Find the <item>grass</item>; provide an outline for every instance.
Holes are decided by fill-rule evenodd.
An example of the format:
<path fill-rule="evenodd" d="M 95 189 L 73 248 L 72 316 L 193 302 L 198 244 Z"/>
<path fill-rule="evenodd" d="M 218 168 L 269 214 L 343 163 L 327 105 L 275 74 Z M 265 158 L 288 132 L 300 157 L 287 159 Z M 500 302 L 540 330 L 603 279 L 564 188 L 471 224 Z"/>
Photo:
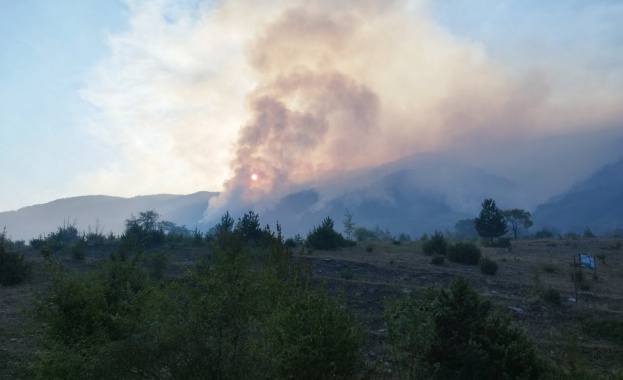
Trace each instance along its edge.
<path fill-rule="evenodd" d="M 582 275 L 589 288 L 578 290 L 578 302 L 572 303 L 567 300 L 575 295 L 573 282 L 569 273 L 574 259 L 579 252 L 595 255 L 605 246 L 614 246 L 619 239 L 594 238 L 586 239 L 580 237 L 573 241 L 575 248 L 559 244 L 552 247 L 549 239 L 513 241 L 513 254 L 491 247 L 479 246 L 483 255 L 497 261 L 498 269 L 495 277 L 483 276 L 477 268 L 445 260 L 443 265 L 431 265 L 431 256 L 423 255 L 420 241 L 406 242 L 396 246 L 392 241 L 363 243 L 336 251 L 315 251 L 300 258 L 312 265 L 317 282 L 326 284 L 331 293 L 345 295 L 346 305 L 358 316 L 370 333 L 363 353 L 373 352 L 375 357 L 365 357 L 371 362 L 388 363 L 390 370 L 392 361 L 384 331 L 383 312 L 387 301 L 399 296 L 406 287 L 416 293 L 430 286 L 446 287 L 458 274 L 467 278 L 478 292 L 490 298 L 494 306 L 504 310 L 511 306 L 522 309 L 524 314 L 514 317 L 514 322 L 533 336 L 544 358 L 562 368 L 563 373 L 570 374 L 569 364 L 561 360 L 564 343 L 559 339 L 582 331 L 578 343 L 580 352 L 589 354 L 598 346 L 598 352 L 591 356 L 589 369 L 594 379 L 601 374 L 623 370 L 623 287 L 620 280 L 623 275 L 623 255 L 608 253 L 608 265 L 598 267 L 598 282 L 593 277 L 593 271 L 583 270 Z M 0 287 L 0 380 L 19 378 L 21 363 L 35 350 L 34 343 L 29 339 L 26 327 L 30 320 L 29 313 L 31 288 L 40 288 L 45 283 L 40 253 L 32 252 L 26 257 L 36 261 L 32 282 L 16 287 Z M 186 271 L 209 248 L 180 246 L 164 253 L 171 259 L 165 277 Z M 109 255 L 106 251 L 94 251 L 92 247 L 87 247 L 85 261 L 80 263 L 73 262 L 69 251 L 61 259 L 65 265 L 78 269 L 94 266 L 98 259 Z M 368 248 L 372 248 L 375 254 L 369 254 Z M 538 296 L 533 292 L 538 286 Z"/>

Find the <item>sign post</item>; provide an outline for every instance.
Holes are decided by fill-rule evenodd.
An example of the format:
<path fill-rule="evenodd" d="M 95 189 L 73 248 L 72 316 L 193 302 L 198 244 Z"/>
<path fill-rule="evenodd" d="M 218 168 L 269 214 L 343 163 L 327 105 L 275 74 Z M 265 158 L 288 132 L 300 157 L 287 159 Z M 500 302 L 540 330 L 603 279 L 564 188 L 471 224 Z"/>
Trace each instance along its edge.
<path fill-rule="evenodd" d="M 577 275 L 579 270 L 581 272 L 582 268 L 591 269 L 596 271 L 595 257 L 586 254 L 580 253 L 578 256 L 578 262 L 576 265 L 576 260 L 574 256 L 574 279 L 575 295 L 576 305 L 579 300 L 578 298 L 577 281 L 578 280 Z"/>

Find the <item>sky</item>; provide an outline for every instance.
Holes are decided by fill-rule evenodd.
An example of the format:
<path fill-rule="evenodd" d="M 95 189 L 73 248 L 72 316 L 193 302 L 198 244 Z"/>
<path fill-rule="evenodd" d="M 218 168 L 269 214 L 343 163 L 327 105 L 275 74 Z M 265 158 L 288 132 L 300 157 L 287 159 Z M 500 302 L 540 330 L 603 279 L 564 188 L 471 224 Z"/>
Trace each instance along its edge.
<path fill-rule="evenodd" d="M 483 144 L 512 148 L 518 142 L 623 129 L 623 3 L 618 1 L 446 0 L 295 0 L 239 1 L 165 0 L 141 1 L 24 0 L 0 2 L 0 142 L 2 149 L 0 212 L 67 197 L 91 194 L 126 196 L 162 193 L 185 194 L 203 190 L 224 192 L 211 203 L 215 214 L 235 202 L 269 202 L 291 191 L 350 171 L 373 166 L 418 152 L 448 152 L 515 180 L 530 180 L 532 162 L 518 166 L 519 151 L 512 157 L 497 149 L 495 158 L 481 152 Z M 554 167 L 543 178 L 550 178 L 549 195 L 578 179 L 570 169 L 564 178 L 551 177 Z M 593 166 L 614 158 L 610 155 L 585 153 L 602 159 Z"/>

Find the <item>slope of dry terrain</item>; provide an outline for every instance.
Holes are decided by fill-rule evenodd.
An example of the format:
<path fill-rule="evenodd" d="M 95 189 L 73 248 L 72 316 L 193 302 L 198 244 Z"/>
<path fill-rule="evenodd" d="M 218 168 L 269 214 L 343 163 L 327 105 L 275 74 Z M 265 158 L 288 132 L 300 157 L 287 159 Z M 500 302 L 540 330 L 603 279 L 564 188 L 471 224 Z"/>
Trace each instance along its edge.
<path fill-rule="evenodd" d="M 405 293 L 418 292 L 429 286 L 447 287 L 456 276 L 465 276 L 480 294 L 491 299 L 494 305 L 511 313 L 515 322 L 530 333 L 538 344 L 542 356 L 552 363 L 570 371 L 575 365 L 602 374 L 622 373 L 623 367 L 623 239 L 588 238 L 514 241 L 512 249 L 481 247 L 483 253 L 499 263 L 497 275 L 483 275 L 478 267 L 447 262 L 441 265 L 432 265 L 430 256 L 423 255 L 420 242 L 369 242 L 336 251 L 322 251 L 297 248 L 293 254 L 312 265 L 314 278 L 333 294 L 344 296 L 346 303 L 369 331 L 363 355 L 369 366 L 382 369 L 374 372 L 392 378 L 392 356 L 385 335 L 383 312 L 387 303 Z M 23 366 L 35 351 L 34 338 L 29 326 L 32 321 L 29 311 L 33 301 L 33 292 L 45 289 L 46 277 L 38 252 L 25 252 L 35 263 L 34 279 L 28 284 L 0 288 L 0 379 L 28 378 Z M 160 249 L 170 258 L 170 276 L 181 273 L 205 253 L 206 248 L 169 245 Z M 574 259 L 580 252 L 596 257 L 597 270 L 583 270 L 583 281 L 576 296 L 572 275 Z M 65 255 L 64 262 L 75 269 L 90 268 L 116 246 L 89 249 L 85 263 L 75 264 Z M 561 295 L 559 304 L 542 296 L 544 290 Z"/>

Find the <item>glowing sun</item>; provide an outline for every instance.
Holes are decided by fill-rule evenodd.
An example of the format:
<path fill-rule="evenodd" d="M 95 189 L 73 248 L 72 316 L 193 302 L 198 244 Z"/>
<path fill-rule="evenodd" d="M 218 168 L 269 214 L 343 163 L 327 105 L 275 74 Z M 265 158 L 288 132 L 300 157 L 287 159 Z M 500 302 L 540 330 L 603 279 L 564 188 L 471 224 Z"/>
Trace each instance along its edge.
<path fill-rule="evenodd" d="M 251 180 L 256 181 L 257 181 L 258 177 L 258 175 L 256 174 L 252 174 L 251 176 Z"/>

